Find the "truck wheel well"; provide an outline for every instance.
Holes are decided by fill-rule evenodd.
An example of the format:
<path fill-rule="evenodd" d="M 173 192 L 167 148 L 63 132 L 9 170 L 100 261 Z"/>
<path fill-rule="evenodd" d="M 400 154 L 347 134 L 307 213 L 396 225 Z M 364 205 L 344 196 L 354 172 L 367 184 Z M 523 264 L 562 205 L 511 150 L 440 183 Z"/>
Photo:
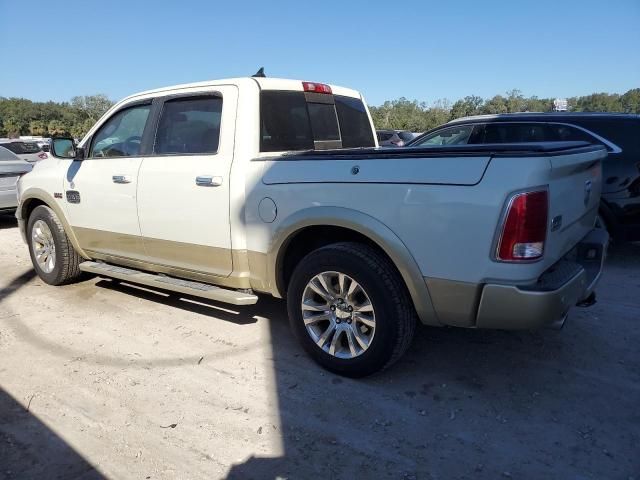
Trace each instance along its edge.
<path fill-rule="evenodd" d="M 330 244 L 341 242 L 353 242 L 365 244 L 375 249 L 382 255 L 387 258 L 397 271 L 397 268 L 392 260 L 379 245 L 368 237 L 358 232 L 345 227 L 331 226 L 309 226 L 295 233 L 285 242 L 284 251 L 281 255 L 277 263 L 277 283 L 278 291 L 285 297 L 290 279 L 295 268 L 302 258 L 313 251 Z"/>
<path fill-rule="evenodd" d="M 45 202 L 39 199 L 31 199 L 26 201 L 22 207 L 21 216 L 27 222 L 31 214 L 36 207 L 43 205 L 48 206 Z"/>

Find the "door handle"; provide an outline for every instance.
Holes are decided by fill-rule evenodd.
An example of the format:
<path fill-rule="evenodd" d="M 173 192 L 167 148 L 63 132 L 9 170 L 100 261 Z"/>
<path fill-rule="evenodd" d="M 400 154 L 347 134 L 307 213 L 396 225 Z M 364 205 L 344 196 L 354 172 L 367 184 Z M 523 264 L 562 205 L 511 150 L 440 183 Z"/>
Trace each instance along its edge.
<path fill-rule="evenodd" d="M 207 186 L 211 187 L 220 186 L 223 184 L 223 178 L 220 176 L 196 176 L 196 186 Z"/>
<path fill-rule="evenodd" d="M 127 175 L 113 175 L 111 180 L 115 183 L 120 184 L 126 184 L 131 183 L 131 177 Z"/>

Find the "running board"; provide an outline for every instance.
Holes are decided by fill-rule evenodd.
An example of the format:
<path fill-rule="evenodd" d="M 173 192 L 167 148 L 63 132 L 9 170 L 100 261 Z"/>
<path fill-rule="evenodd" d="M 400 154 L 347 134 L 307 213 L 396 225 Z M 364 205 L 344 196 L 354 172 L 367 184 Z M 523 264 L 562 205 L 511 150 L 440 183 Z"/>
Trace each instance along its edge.
<path fill-rule="evenodd" d="M 109 277 L 129 282 L 172 291 L 235 305 L 251 305 L 257 303 L 258 297 L 253 294 L 222 288 L 209 284 L 175 278 L 98 262 L 86 261 L 78 265 L 81 271 Z"/>

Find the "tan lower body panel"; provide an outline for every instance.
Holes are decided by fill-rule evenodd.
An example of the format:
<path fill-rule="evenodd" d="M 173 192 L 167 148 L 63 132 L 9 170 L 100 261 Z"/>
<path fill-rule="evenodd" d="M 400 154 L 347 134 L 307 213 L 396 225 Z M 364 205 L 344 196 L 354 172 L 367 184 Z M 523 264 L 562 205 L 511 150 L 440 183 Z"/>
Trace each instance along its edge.
<path fill-rule="evenodd" d="M 455 281 L 435 278 L 425 277 L 425 281 L 427 285 L 436 314 L 440 323 L 447 325 L 463 327 L 471 327 L 475 325 L 476 318 L 482 285 L 473 283 Z"/>
<path fill-rule="evenodd" d="M 154 273 L 162 273 L 173 276 L 238 289 L 253 289 L 263 292 L 271 292 L 265 276 L 261 276 L 261 272 L 266 272 L 267 255 L 263 253 L 228 249 L 155 239 L 144 238 L 130 235 L 77 227 L 72 227 L 80 246 L 90 258 Z"/>
<path fill-rule="evenodd" d="M 145 258 L 145 252 L 142 237 L 127 234 L 110 232 L 82 227 L 72 227 L 79 244 L 82 249 L 87 252 L 97 252 L 120 257 L 141 258 Z"/>

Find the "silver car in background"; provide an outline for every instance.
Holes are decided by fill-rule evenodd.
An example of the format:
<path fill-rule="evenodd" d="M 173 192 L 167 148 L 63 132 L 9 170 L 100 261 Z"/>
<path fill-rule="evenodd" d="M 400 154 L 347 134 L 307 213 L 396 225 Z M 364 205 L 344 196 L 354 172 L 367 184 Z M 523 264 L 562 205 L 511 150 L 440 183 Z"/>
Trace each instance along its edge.
<path fill-rule="evenodd" d="M 34 166 L 26 161 L 21 159 L 7 148 L 0 146 L 0 213 L 16 211 L 17 203 L 17 197 L 16 184 L 18 179 L 23 175 L 31 171 Z"/>
<path fill-rule="evenodd" d="M 21 159 L 31 163 L 35 163 L 41 160 L 47 159 L 48 155 L 38 143 L 32 140 L 12 139 L 0 139 L 0 146 L 9 150 Z"/>

